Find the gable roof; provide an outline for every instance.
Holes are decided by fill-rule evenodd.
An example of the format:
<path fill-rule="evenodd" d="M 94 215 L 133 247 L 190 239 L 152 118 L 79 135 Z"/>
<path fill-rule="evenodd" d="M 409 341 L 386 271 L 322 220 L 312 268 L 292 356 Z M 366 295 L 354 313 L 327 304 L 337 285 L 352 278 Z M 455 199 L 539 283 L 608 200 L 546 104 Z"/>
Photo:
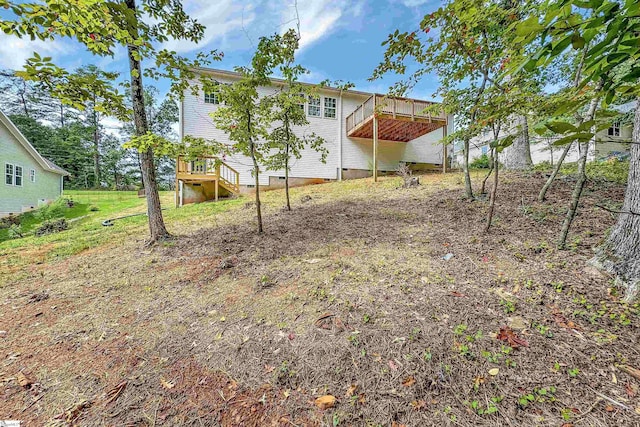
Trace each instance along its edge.
<path fill-rule="evenodd" d="M 0 110 L 0 121 L 23 147 L 44 170 L 68 177 L 69 173 L 49 160 L 41 156 L 37 151 L 9 118 Z"/>

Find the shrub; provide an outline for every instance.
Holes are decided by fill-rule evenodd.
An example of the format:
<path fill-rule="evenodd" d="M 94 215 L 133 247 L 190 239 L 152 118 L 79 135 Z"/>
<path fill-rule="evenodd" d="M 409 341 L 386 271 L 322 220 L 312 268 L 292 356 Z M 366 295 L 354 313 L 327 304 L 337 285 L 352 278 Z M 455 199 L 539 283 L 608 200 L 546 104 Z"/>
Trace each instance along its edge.
<path fill-rule="evenodd" d="M 14 225 L 20 225 L 21 221 L 19 216 L 14 215 L 10 214 L 10 215 L 6 217 L 0 218 L 0 229 L 7 229 Z"/>
<path fill-rule="evenodd" d="M 68 229 L 68 222 L 63 218 L 55 220 L 49 220 L 42 223 L 35 231 L 35 236 L 41 236 L 54 233 L 60 232 Z"/>
<path fill-rule="evenodd" d="M 24 237 L 24 233 L 20 224 L 13 224 L 9 227 L 8 232 L 8 237 L 12 239 Z"/>
<path fill-rule="evenodd" d="M 475 169 L 488 169 L 490 164 L 490 160 L 488 155 L 487 154 L 483 154 L 479 157 L 474 159 L 469 163 L 469 167 Z"/>
<path fill-rule="evenodd" d="M 57 199 L 57 200 L 48 205 L 42 207 L 35 211 L 34 215 L 37 219 L 41 221 L 45 221 L 57 218 L 63 217 L 65 210 L 68 206 L 67 200 L 63 199 Z"/>
<path fill-rule="evenodd" d="M 620 161 L 615 158 L 608 159 L 610 160 L 593 161 L 587 163 L 587 168 L 586 172 L 589 179 L 596 181 L 607 181 L 620 184 L 624 184 L 627 182 L 629 169 L 629 161 Z M 565 175 L 571 175 L 577 173 L 577 163 L 570 163 L 562 165 L 561 172 Z"/>

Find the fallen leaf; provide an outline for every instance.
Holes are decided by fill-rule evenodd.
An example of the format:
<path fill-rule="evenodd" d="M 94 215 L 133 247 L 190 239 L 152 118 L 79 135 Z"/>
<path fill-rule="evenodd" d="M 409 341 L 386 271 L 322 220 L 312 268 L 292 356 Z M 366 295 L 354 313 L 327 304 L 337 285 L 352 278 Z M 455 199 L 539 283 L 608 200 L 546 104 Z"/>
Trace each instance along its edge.
<path fill-rule="evenodd" d="M 393 421 L 392 423 L 392 427 L 406 427 L 406 425 L 398 423 L 399 422 Z"/>
<path fill-rule="evenodd" d="M 638 391 L 638 386 L 635 384 L 626 383 L 625 387 L 628 397 L 633 398 L 631 397 L 635 397 Z"/>
<path fill-rule="evenodd" d="M 265 365 L 264 368 L 265 373 L 271 373 L 275 370 L 275 366 Z"/>
<path fill-rule="evenodd" d="M 408 387 L 409 387 L 415 384 L 416 382 L 415 378 L 412 376 L 408 376 L 410 377 L 405 378 L 403 382 L 402 383 L 403 386 Z"/>
<path fill-rule="evenodd" d="M 393 371 L 397 371 L 398 369 L 397 365 L 396 364 L 393 360 L 388 360 L 388 364 L 389 368 Z"/>
<path fill-rule="evenodd" d="M 336 398 L 334 396 L 330 395 L 326 395 L 320 397 L 315 400 L 315 405 L 319 407 L 319 408 L 323 410 L 328 409 L 334 407 L 336 402 Z"/>
<path fill-rule="evenodd" d="M 160 380 L 162 387 L 166 389 L 171 389 L 175 387 L 175 384 L 169 381 L 168 381 L 163 377 L 161 377 Z"/>
<path fill-rule="evenodd" d="M 608 404 L 607 406 L 606 404 L 605 410 L 608 412 L 613 412 L 615 409 L 612 405 Z"/>
<path fill-rule="evenodd" d="M 286 400 L 290 395 L 291 393 L 292 392 L 288 389 L 284 391 L 283 394 Z"/>
<path fill-rule="evenodd" d="M 35 383 L 35 379 L 31 376 L 21 371 L 17 373 L 17 381 L 19 385 L 26 388 Z"/>
<path fill-rule="evenodd" d="M 349 386 L 345 394 L 345 397 L 350 397 L 354 395 L 358 387 L 356 384 L 353 384 Z"/>
<path fill-rule="evenodd" d="M 451 294 L 452 296 L 457 297 L 466 297 L 466 295 L 456 291 L 452 291 Z"/>
<path fill-rule="evenodd" d="M 640 415 L 640 407 L 636 407 L 635 409 L 635 413 L 639 415 Z"/>
<path fill-rule="evenodd" d="M 481 384 L 485 383 L 485 379 L 483 376 L 479 376 L 474 379 L 474 385 L 475 389 L 477 389 L 479 388 Z"/>
<path fill-rule="evenodd" d="M 322 260 L 320 259 L 309 259 L 304 261 L 307 263 L 312 264 L 314 264 L 318 263 Z"/>
<path fill-rule="evenodd" d="M 511 328 L 507 326 L 502 326 L 500 330 L 496 337 L 498 340 L 507 342 L 512 348 L 517 348 L 521 346 L 528 347 L 529 345 L 527 341 L 517 336 Z"/>
<path fill-rule="evenodd" d="M 411 407 L 412 405 L 413 409 L 417 411 L 425 408 L 427 404 L 426 401 L 422 400 L 416 400 L 411 402 Z"/>
<path fill-rule="evenodd" d="M 288 335 L 288 339 L 291 341 L 295 339 L 295 334 L 292 332 L 291 331 Z"/>
<path fill-rule="evenodd" d="M 560 426 L 562 427 L 573 427 L 573 424 L 569 423 L 565 423 Z"/>
<path fill-rule="evenodd" d="M 489 375 L 493 376 L 497 376 L 499 372 L 499 368 L 493 368 L 488 371 Z"/>

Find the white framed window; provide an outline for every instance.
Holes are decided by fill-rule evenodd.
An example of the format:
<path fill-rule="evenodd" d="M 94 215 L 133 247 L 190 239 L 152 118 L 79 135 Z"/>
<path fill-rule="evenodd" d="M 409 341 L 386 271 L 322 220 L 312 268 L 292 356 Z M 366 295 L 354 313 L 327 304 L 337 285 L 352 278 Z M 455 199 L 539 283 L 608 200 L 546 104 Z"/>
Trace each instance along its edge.
<path fill-rule="evenodd" d="M 317 117 L 321 117 L 321 102 L 320 97 L 309 96 L 308 99 L 308 115 L 310 116 Z"/>
<path fill-rule="evenodd" d="M 327 118 L 336 118 L 336 108 L 337 102 L 336 98 L 326 97 L 324 97 L 324 117 Z"/>
<path fill-rule="evenodd" d="M 14 185 L 14 165 L 12 164 L 5 163 L 5 184 L 8 185 Z"/>
<path fill-rule="evenodd" d="M 35 169 L 30 169 L 29 174 L 30 181 L 33 183 L 35 183 L 36 179 L 36 173 Z"/>
<path fill-rule="evenodd" d="M 14 185 L 17 186 L 22 186 L 23 184 L 23 170 L 22 166 L 14 165 L 15 172 L 14 173 Z"/>
<path fill-rule="evenodd" d="M 615 121 L 609 129 L 608 127 L 608 136 L 614 136 L 619 137 L 620 135 L 620 123 L 619 121 Z"/>
<path fill-rule="evenodd" d="M 218 94 L 214 92 L 205 92 L 204 95 L 204 103 L 208 104 L 219 105 L 220 103 L 220 99 Z"/>

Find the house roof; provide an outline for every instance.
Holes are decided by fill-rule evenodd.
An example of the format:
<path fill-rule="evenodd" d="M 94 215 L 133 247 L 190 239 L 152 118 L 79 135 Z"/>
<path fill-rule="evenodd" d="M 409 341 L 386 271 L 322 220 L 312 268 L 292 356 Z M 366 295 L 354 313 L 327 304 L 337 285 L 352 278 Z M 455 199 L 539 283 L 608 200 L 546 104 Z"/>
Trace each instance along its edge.
<path fill-rule="evenodd" d="M 0 121 L 23 147 L 44 170 L 68 177 L 69 173 L 49 160 L 40 155 L 37 151 L 20 131 L 6 115 L 0 110 Z"/>
<path fill-rule="evenodd" d="M 194 70 L 198 72 L 221 76 L 234 78 L 238 78 L 242 76 L 239 72 L 217 69 L 202 67 L 194 68 Z M 358 90 L 349 89 L 342 92 L 345 92 L 352 94 L 366 96 L 371 96 L 375 94 L 371 92 L 356 91 Z M 288 82 L 286 80 L 278 78 L 270 77 L 271 82 L 274 83 L 286 84 Z M 328 86 L 324 86 L 323 89 L 330 91 L 341 93 L 341 89 L 333 87 Z M 310 83 L 300 82 L 301 85 L 308 86 L 315 86 L 315 84 Z"/>

